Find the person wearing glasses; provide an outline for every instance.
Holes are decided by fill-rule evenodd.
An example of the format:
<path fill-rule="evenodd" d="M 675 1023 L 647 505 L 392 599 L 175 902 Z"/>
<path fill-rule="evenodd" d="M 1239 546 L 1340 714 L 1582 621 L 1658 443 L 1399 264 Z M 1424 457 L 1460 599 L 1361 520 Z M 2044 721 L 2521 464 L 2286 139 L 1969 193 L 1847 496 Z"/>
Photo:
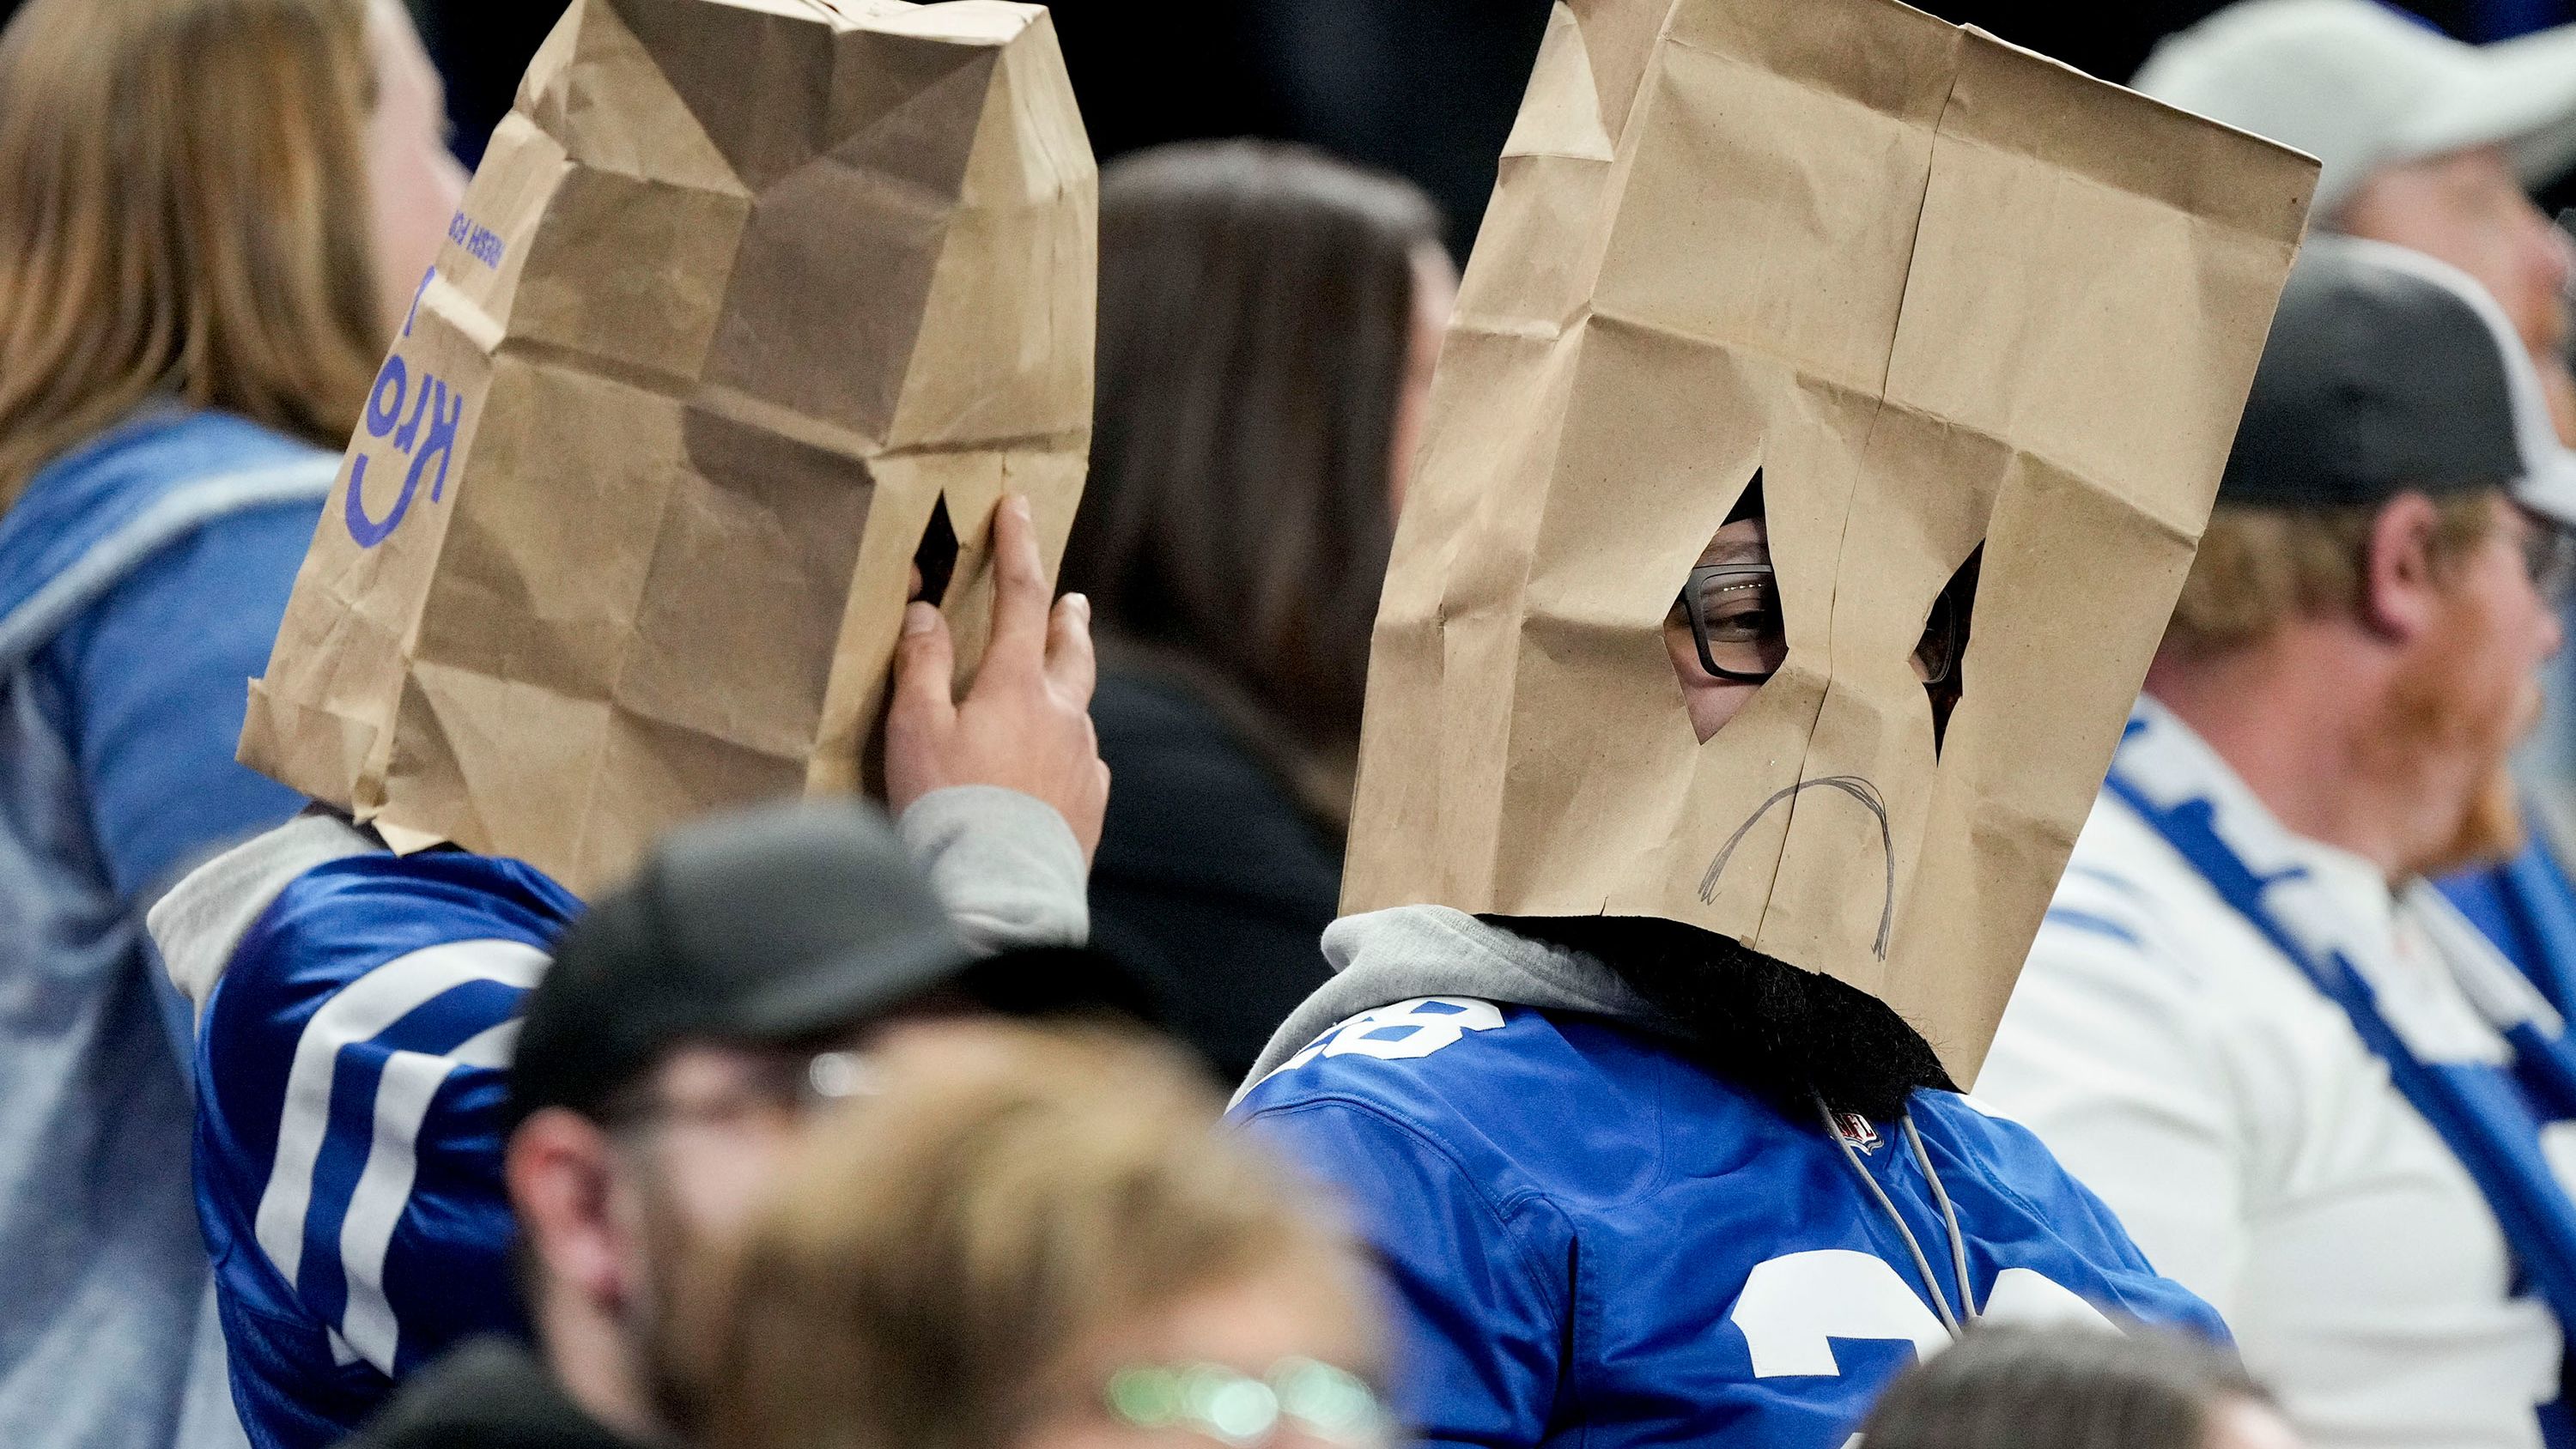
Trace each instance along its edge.
<path fill-rule="evenodd" d="M 580 1449 L 669 1443 L 688 1411 L 673 1369 L 704 1323 L 687 1294 L 694 1273 L 730 1251 L 820 1112 L 876 1092 L 883 1078 L 872 1052 L 887 1037 L 986 1015 L 1044 1017 L 1134 1013 L 1143 996 L 1103 958 L 1058 946 L 981 955 L 964 941 L 890 825 L 855 801 L 810 801 L 713 816 L 673 833 L 628 883 L 605 897 L 567 931 L 516 1021 L 514 1060 L 452 1072 L 440 1089 L 380 1301 L 415 1336 L 480 1329 L 400 1385 L 356 1445 L 395 1449 L 531 1444 Z M 504 1324 L 456 1321 L 510 1292 L 513 1277 L 535 1348 Z"/>
<path fill-rule="evenodd" d="M 1698 928 L 1651 916 L 1504 917 L 1415 904 L 1343 917 L 1323 938 L 1337 977 L 1274 1034 L 1234 1112 L 1347 1199 L 1396 1290 L 1401 1368 L 1392 1404 L 1423 1444 L 1502 1449 L 1727 1442 L 1773 1449 L 1842 1449 L 1889 1378 L 1981 1321 L 2090 1326 L 2144 1322 L 2223 1342 L 2226 1331 L 2204 1303 L 2151 1268 L 2114 1217 L 2030 1135 L 1961 1097 L 1926 1039 L 1877 997 Z M 1703 744 L 1718 736 L 1787 662 L 1789 648 L 1758 473 L 1690 566 L 1661 627 L 1679 706 Z M 1973 553 L 1930 602 L 1911 660 L 1936 750 L 1961 692 L 1980 558 Z"/>
<path fill-rule="evenodd" d="M 2097 805 L 2084 826 L 1975 1089 L 2029 1127 L 2120 1215 L 2155 1264 L 2217 1307 L 2301 1434 L 2316 1446 L 2564 1443 L 2565 1327 L 2576 1320 L 2576 1211 L 2562 1148 L 2576 1110 L 2576 1059 L 2561 1017 L 2426 880 L 2429 875 L 2510 852 L 2518 839 L 2506 759 L 2538 713 L 2538 670 L 2562 642 L 2555 604 L 2569 584 L 2576 464 L 2551 431 L 2540 382 L 2507 316 L 2465 272 L 2381 242 L 2311 240 L 2286 289 L 2199 551 Z"/>
<path fill-rule="evenodd" d="M 1339 1216 L 1255 1142 L 1217 1130 L 1221 1103 L 1201 1074 L 1172 1048 L 1107 1031 L 976 1020 L 907 1025 L 869 1054 L 871 1092 L 824 1117 L 791 1155 L 770 1201 L 746 1225 L 739 1250 L 691 1284 L 697 1348 L 673 1365 L 682 1443 L 710 1449 L 1396 1449 L 1401 1431 L 1379 1400 L 1387 1350 L 1378 1285 Z"/>
<path fill-rule="evenodd" d="M 1781 666 L 1788 655 L 1787 634 L 1763 518 L 1761 481 L 1758 472 L 1741 500 L 1704 549 L 1665 623 L 1666 641 L 1696 735 L 1703 743 L 1712 737 Z M 1912 663 L 1930 696 L 1936 747 L 1961 691 L 1960 662 L 1966 647 L 1977 568 L 1973 555 L 1934 601 Z"/>
<path fill-rule="evenodd" d="M 444 847 L 397 856 L 369 829 L 318 806 L 191 871 L 148 917 L 172 977 L 197 1007 L 196 1193 L 199 1222 L 212 1257 L 234 1399 L 253 1449 L 323 1449 L 359 1425 L 401 1380 L 465 1336 L 525 1326 L 507 1271 L 512 1218 L 503 1185 L 502 1077 L 540 1036 L 520 1022 L 556 942 L 583 904 L 557 882 L 519 861 Z M 994 618 L 974 684 L 957 699 L 951 634 L 933 607 L 912 603 L 898 648 L 886 734 L 887 807 L 961 937 L 978 948 L 1081 944 L 1086 928 L 1082 885 L 1108 785 L 1085 710 L 1092 680 L 1086 609 L 1071 595 L 1052 604 L 1026 500 L 1010 498 L 996 511 Z M 674 1177 L 693 1193 L 725 1194 L 753 1181 L 739 1161 Z M 681 1065 L 678 1086 L 735 1100 L 729 1074 Z M 666 1018 L 603 1009 L 595 1030 L 657 1030 Z M 843 901 L 857 931 L 880 902 L 864 895 Z M 732 921 L 740 941 L 762 940 L 763 921 Z M 755 1143 L 738 1122 L 714 1143 Z"/>
<path fill-rule="evenodd" d="M 2399 8 L 2363 0 L 2241 0 L 2164 40 L 2131 84 L 2147 94 L 2306 151 L 2325 162 L 2312 219 L 2322 229 L 2406 246 L 2464 270 L 2497 299 L 2532 359 L 2561 438 L 2576 445 L 2576 375 L 2569 368 L 2576 342 L 2576 252 L 2565 211 L 2555 224 L 2530 193 L 2560 190 L 2576 155 L 2576 25 L 2563 24 L 2490 45 L 2464 45 Z M 2576 735 L 2576 674 L 2563 656 L 2543 681 L 2551 705 L 2519 764 L 2522 806 L 2536 829 L 2510 860 L 2478 863 L 2441 881 L 2447 894 L 2562 1012 L 2576 1009 Z"/>

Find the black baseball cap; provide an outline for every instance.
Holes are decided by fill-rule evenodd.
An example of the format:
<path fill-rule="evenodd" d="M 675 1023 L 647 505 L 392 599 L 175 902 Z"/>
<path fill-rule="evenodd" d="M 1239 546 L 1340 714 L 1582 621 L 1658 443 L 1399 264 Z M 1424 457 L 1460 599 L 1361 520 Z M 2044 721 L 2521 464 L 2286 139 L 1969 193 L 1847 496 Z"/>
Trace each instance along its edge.
<path fill-rule="evenodd" d="M 2576 526 L 2576 458 L 2558 441 L 2537 374 L 2521 341 L 2491 296 L 2466 273 L 2415 251 L 2363 239 L 2327 235 L 2310 240 L 2288 278 L 2219 489 L 2219 503 L 2306 509 L 2375 504 L 2405 490 L 2437 495 L 2483 487 L 2506 487 L 2517 501 L 2561 524 Z"/>
<path fill-rule="evenodd" d="M 563 934 L 550 969 L 531 992 L 511 1072 L 510 1124 L 550 1105 L 596 1116 L 619 1090 L 643 1078 L 665 1052 L 686 1042 L 790 1045 L 821 1038 L 934 995 L 953 994 L 971 1004 L 1018 1016 L 1100 1009 L 1151 1020 L 1144 992 L 1105 958 L 1081 949 L 1017 951 L 984 958 L 965 944 L 891 828 L 872 808 L 854 801 L 809 801 L 719 815 L 676 831 L 650 854 L 634 879 L 599 901 Z"/>

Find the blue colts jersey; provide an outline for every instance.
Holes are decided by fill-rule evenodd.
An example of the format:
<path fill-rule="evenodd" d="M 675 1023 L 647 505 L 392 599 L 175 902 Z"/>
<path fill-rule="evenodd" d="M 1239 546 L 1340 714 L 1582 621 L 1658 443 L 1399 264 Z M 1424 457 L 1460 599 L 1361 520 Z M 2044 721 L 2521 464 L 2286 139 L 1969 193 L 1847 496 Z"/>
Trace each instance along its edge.
<path fill-rule="evenodd" d="M 293 879 L 240 941 L 198 1024 L 196 1164 L 199 1216 L 212 1256 L 237 1405 L 255 1449 L 319 1449 L 342 1438 L 379 1406 L 395 1379 L 466 1335 L 523 1328 L 508 1264 L 512 1227 L 501 1171 L 505 1076 L 525 995 L 547 965 L 552 941 L 581 906 L 568 892 L 521 863 L 452 851 L 405 856 L 368 855 L 333 861 Z"/>
<path fill-rule="evenodd" d="M 1792 1120 L 1643 1035 L 1606 1021 L 1457 998 L 1427 998 L 1368 1011 L 1328 1033 L 1247 1094 L 1235 1114 L 1342 1195 L 1386 1265 L 1401 1313 L 1399 1408 L 1429 1443 L 1488 1446 L 1733 1444 L 1752 1449 L 1840 1449 L 1891 1375 L 1950 1340 L 1903 1239 L 1818 1121 Z M 1996 1320 L 2158 1323 L 2224 1340 L 2226 1330 L 2206 1304 L 2152 1270 L 2108 1209 L 2065 1173 L 2033 1135 L 1951 1093 L 1917 1092 L 1911 1113 L 1964 1233 L 1972 1302 Z M 1896 1125 L 1847 1118 L 1843 1132 L 1919 1241 L 1949 1305 L 1961 1301 L 1939 1205 Z"/>

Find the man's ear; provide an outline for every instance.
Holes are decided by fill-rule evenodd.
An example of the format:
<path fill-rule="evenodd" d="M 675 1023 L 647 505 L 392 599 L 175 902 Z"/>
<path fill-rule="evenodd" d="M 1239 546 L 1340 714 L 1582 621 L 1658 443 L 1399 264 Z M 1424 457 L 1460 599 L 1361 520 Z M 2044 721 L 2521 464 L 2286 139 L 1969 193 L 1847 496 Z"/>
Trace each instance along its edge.
<path fill-rule="evenodd" d="M 613 1307 L 625 1299 L 626 1230 L 612 1204 L 615 1180 L 614 1148 L 604 1130 L 588 1119 L 565 1109 L 547 1108 L 532 1114 L 513 1135 L 506 1150 L 505 1176 L 525 1250 L 545 1280 L 599 1305 Z"/>
<path fill-rule="evenodd" d="M 2435 556 L 2442 520 L 2437 506 L 2422 493 L 2403 492 L 2390 499 L 2379 511 L 2372 524 L 2365 553 L 2359 603 L 2363 627 L 2390 643 L 2409 643 L 2434 626 L 2443 593 Z"/>

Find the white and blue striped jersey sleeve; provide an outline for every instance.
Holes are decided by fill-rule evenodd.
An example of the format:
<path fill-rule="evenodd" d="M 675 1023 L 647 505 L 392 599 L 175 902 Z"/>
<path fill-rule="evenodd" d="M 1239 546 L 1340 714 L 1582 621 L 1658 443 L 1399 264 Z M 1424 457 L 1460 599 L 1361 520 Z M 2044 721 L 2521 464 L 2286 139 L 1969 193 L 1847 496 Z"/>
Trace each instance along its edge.
<path fill-rule="evenodd" d="M 465 1336 L 522 1325 L 507 1269 L 512 1227 L 501 1170 L 506 1076 L 526 995 L 548 964 L 551 942 L 578 904 L 544 877 L 513 862 L 446 853 L 337 860 L 294 880 L 241 940 L 199 1023 L 198 1190 L 240 1402 L 255 1444 L 326 1444 L 361 1421 L 393 1380 Z"/>

